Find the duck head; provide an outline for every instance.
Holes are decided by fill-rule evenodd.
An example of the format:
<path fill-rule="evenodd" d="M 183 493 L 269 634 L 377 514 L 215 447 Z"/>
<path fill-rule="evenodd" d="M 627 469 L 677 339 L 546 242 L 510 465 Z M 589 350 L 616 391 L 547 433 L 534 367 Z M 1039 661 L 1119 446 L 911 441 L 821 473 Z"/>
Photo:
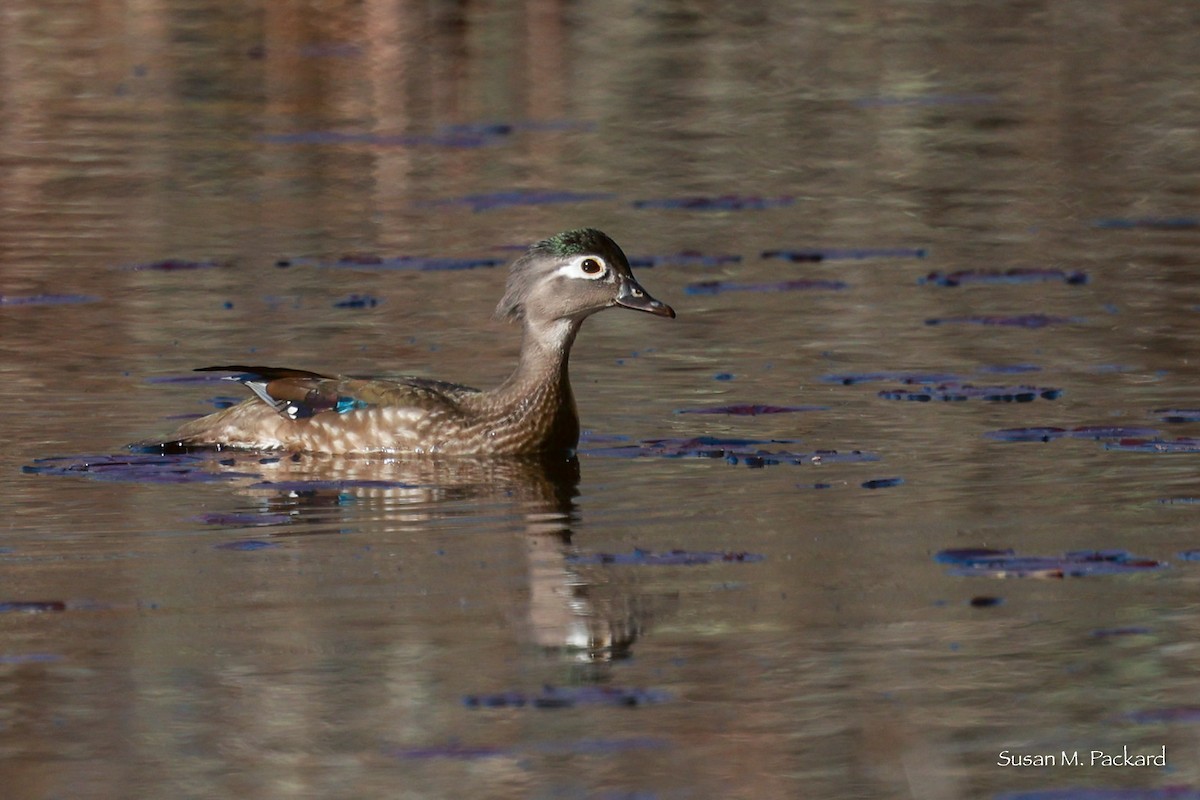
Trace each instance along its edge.
<path fill-rule="evenodd" d="M 598 230 L 587 228 L 563 232 L 535 244 L 511 266 L 505 294 L 496 311 L 496 316 L 504 319 L 546 322 L 565 319 L 579 321 L 596 312 L 617 306 L 672 318 L 676 316 L 672 308 L 649 295 L 634 278 L 627 257 L 613 240 Z"/>

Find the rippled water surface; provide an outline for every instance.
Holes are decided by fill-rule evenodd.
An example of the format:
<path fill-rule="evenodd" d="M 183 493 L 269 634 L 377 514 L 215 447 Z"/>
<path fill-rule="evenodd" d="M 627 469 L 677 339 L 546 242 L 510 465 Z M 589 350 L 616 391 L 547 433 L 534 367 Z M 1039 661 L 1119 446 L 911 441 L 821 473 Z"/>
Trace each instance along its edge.
<path fill-rule="evenodd" d="M 0 776 L 6 797 L 635 798 L 1127 798 L 1200 796 L 1197 588 L 1200 577 L 1200 391 L 1197 387 L 1200 236 L 1200 18 L 1194 4 L 1161 2 L 720 4 L 172 3 L 117 7 L 16 1 L 0 26 L 0 488 Z M 239 396 L 240 388 L 190 372 L 209 363 L 264 363 L 354 374 L 414 374 L 492 386 L 516 359 L 517 331 L 491 318 L 508 262 L 530 241 L 582 224 L 604 229 L 625 247 L 645 288 L 677 309 L 675 321 L 613 310 L 588 321 L 573 352 L 572 375 L 585 434 L 577 459 L 383 459 L 247 454 L 154 456 L 125 449 Z M 1166 767 L 1092 767 L 1090 752 L 1158 754 L 1165 745 Z M 1012 767 L 1004 759 L 1080 751 L 1079 767 Z"/>

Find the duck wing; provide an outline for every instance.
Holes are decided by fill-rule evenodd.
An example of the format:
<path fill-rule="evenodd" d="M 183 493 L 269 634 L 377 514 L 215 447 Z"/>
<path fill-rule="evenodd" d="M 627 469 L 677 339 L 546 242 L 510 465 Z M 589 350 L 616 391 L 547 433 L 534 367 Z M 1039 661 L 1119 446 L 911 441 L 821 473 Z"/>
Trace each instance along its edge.
<path fill-rule="evenodd" d="M 219 371 L 237 373 L 227 378 L 241 383 L 249 389 L 264 403 L 286 418 L 294 420 L 303 419 L 325 412 L 342 413 L 377 406 L 401 406 L 433 409 L 437 407 L 454 406 L 464 395 L 477 394 L 478 390 L 446 382 L 411 377 L 394 380 L 367 380 L 334 376 L 298 369 L 263 366 L 226 365 L 199 368 L 195 371 Z"/>

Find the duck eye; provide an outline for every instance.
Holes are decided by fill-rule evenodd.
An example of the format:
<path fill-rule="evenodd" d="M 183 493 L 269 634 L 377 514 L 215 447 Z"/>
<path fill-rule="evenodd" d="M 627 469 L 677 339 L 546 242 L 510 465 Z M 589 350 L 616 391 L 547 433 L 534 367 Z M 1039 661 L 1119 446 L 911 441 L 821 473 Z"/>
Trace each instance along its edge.
<path fill-rule="evenodd" d="M 600 262 L 593 258 L 586 258 L 581 262 L 580 266 L 584 274 L 597 275 L 604 269 Z"/>

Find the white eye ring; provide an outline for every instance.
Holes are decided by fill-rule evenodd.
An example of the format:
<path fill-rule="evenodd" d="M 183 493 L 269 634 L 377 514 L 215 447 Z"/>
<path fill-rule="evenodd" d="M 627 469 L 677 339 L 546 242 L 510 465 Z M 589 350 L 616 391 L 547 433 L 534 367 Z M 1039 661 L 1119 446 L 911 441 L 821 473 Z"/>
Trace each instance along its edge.
<path fill-rule="evenodd" d="M 567 277 L 589 280 L 599 280 L 607 278 L 609 274 L 608 266 L 602 258 L 593 255 L 577 257 L 557 270 L 557 274 Z"/>

